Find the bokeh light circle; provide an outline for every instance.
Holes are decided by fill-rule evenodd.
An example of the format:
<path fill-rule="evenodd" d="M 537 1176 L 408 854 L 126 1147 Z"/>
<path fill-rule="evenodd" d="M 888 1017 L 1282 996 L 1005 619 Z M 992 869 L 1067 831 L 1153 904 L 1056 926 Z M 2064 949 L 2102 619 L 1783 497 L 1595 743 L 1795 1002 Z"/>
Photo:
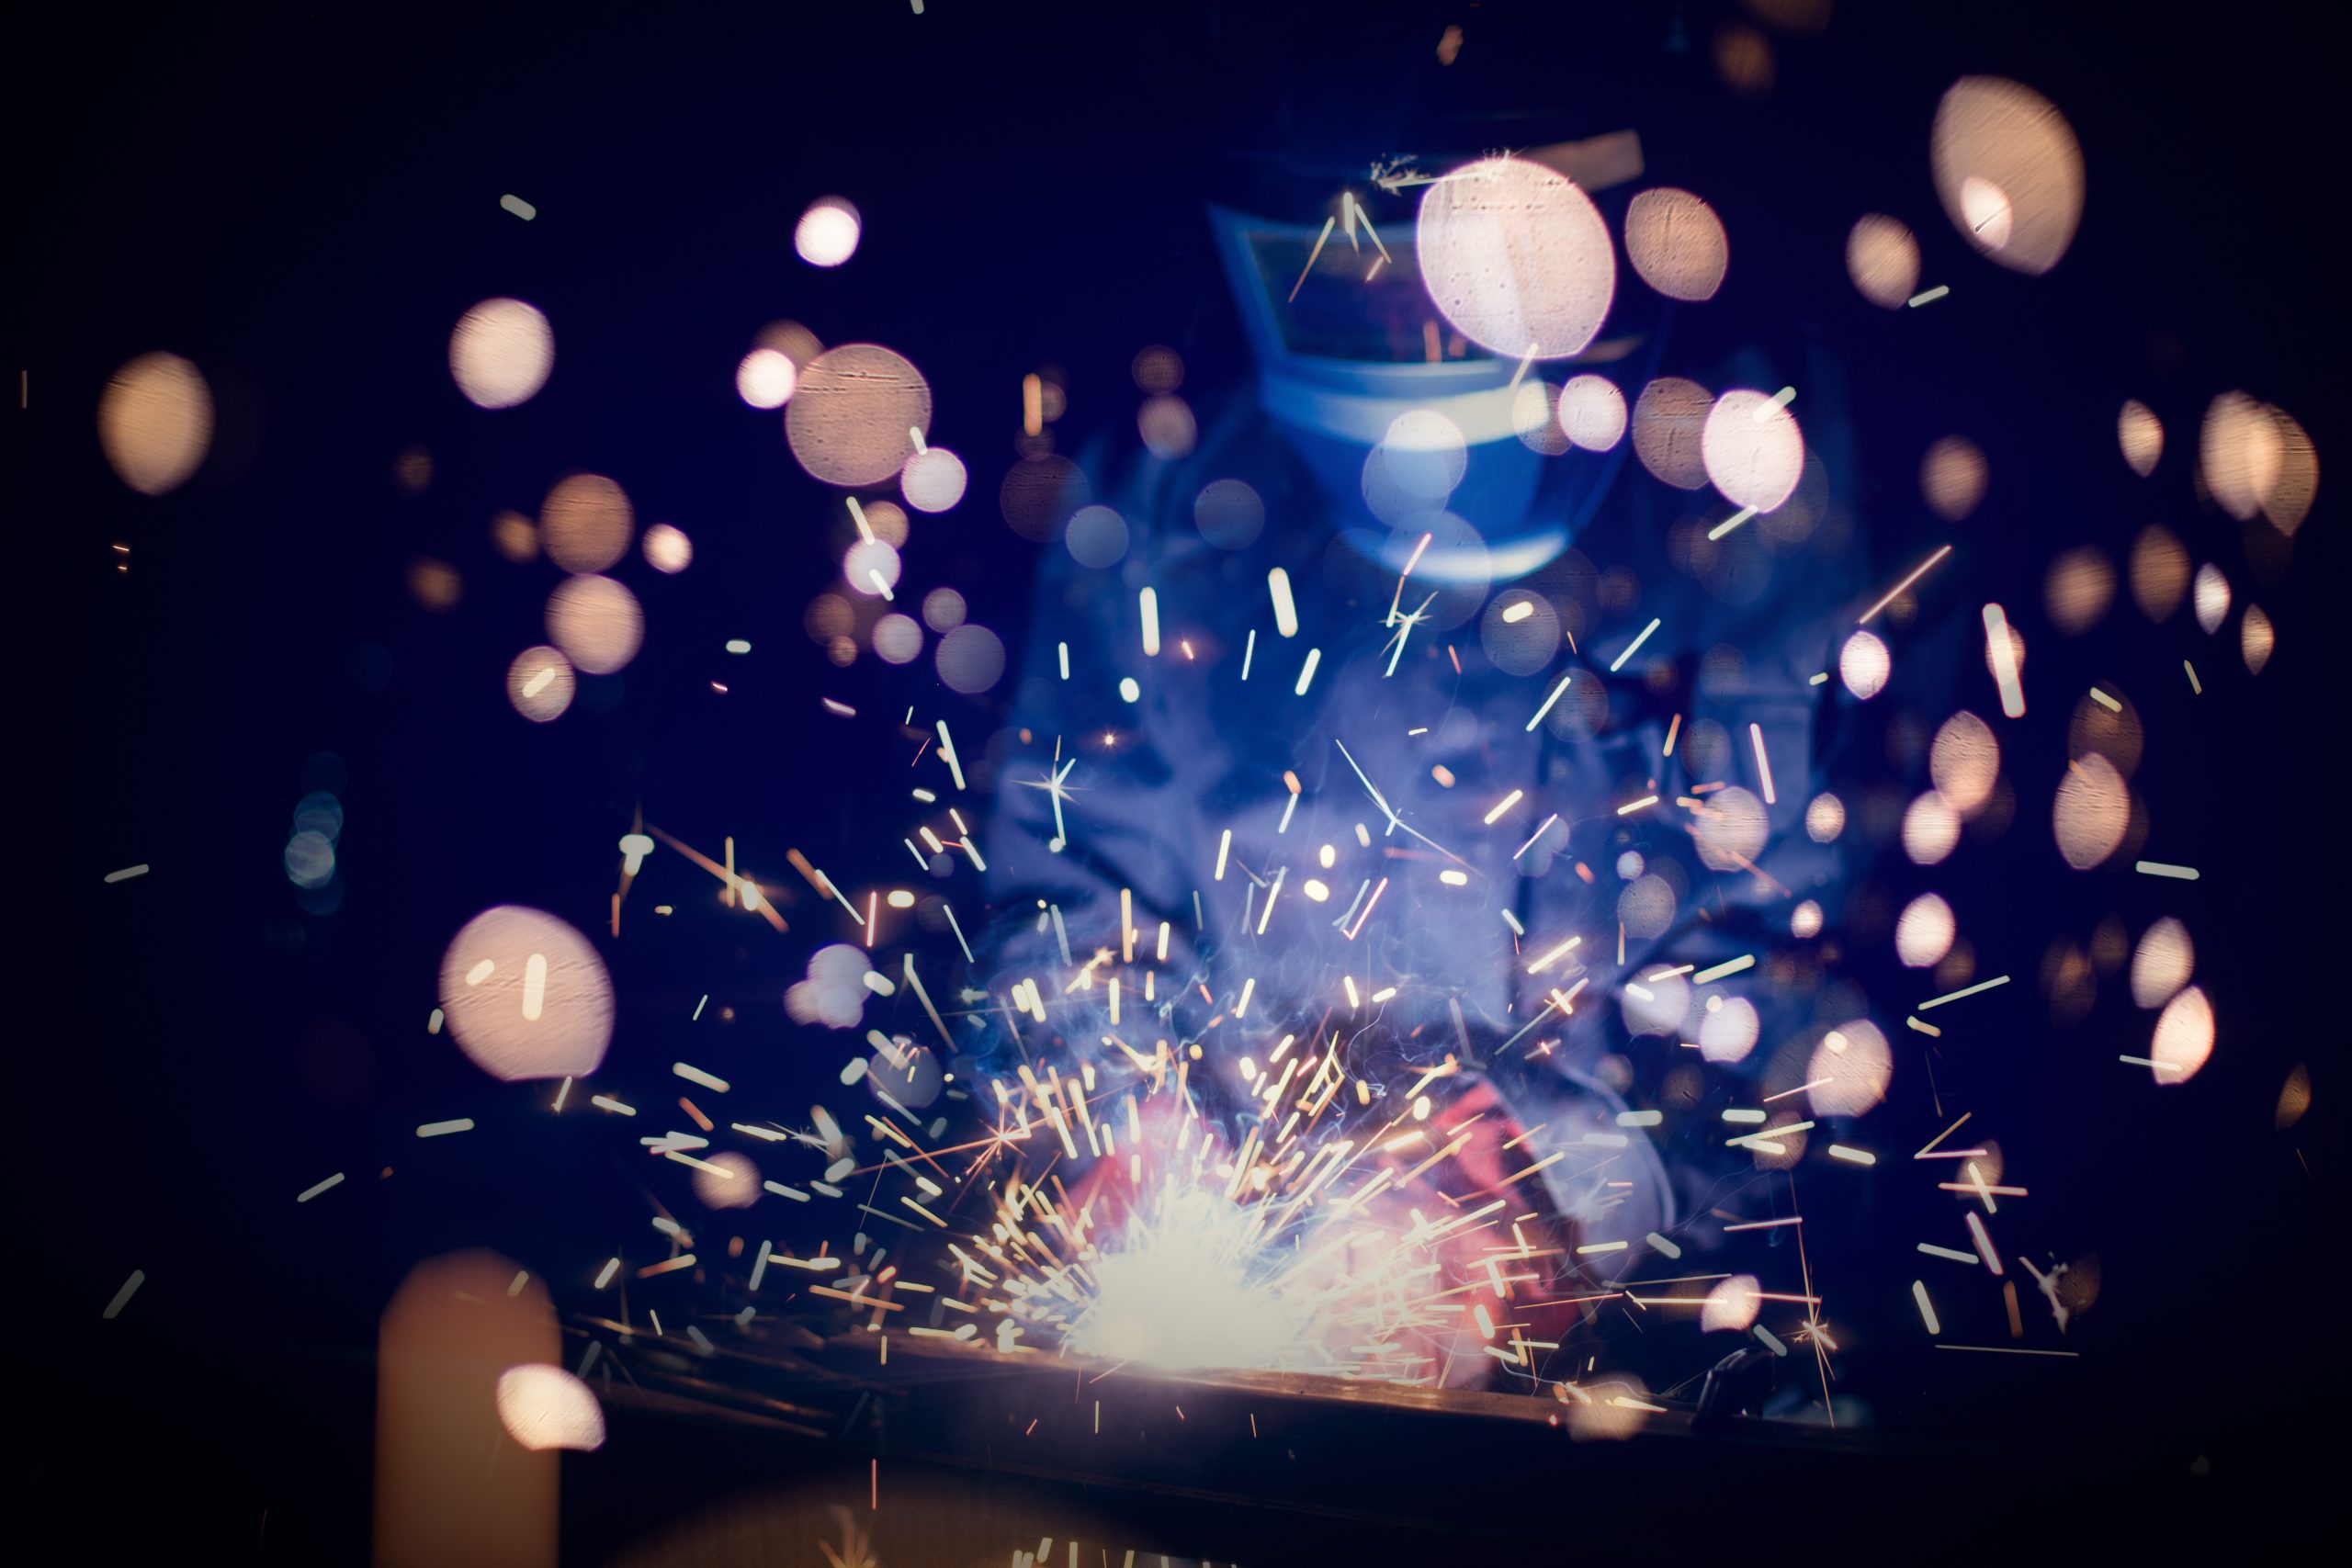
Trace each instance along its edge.
<path fill-rule="evenodd" d="M 567 579 L 548 596 L 544 621 L 550 639 L 580 671 L 592 674 L 609 674 L 625 667 L 638 653 L 643 636 L 643 615 L 635 595 L 619 581 L 599 576 L 582 575 Z"/>
<path fill-rule="evenodd" d="M 761 347 L 752 349 L 740 361 L 736 374 L 737 393 L 749 407 L 768 412 L 784 406 L 790 399 L 797 384 L 797 367 L 791 357 L 776 348 Z"/>
<path fill-rule="evenodd" d="M 1962 824 L 1961 816 L 1938 790 L 1930 789 L 1917 796 L 1906 808 L 1901 822 L 1901 839 L 1906 856 L 1918 865 L 1934 865 L 1948 858 L 1958 844 Z"/>
<path fill-rule="evenodd" d="M 1572 445 L 1558 423 L 1558 389 L 1549 381 L 1532 377 L 1522 381 L 1512 394 L 1511 423 L 1515 436 L 1529 449 L 1546 457 L 1563 457 Z"/>
<path fill-rule="evenodd" d="M 1928 893 L 1914 898 L 1902 911 L 1896 922 L 1895 943 L 1900 963 L 1910 968 L 1927 968 L 1939 963 L 1951 950 L 1956 934 L 1956 921 L 1949 904 L 1937 894 Z"/>
<path fill-rule="evenodd" d="M 2194 966 L 2194 945 L 2185 926 L 2177 919 L 2165 917 L 2151 924 L 2133 951 L 2129 976 L 2130 989 L 2134 1003 L 2144 1010 L 2164 1006 L 2190 980 Z"/>
<path fill-rule="evenodd" d="M 1908 227 L 1892 217 L 1868 213 L 1857 221 L 1847 238 L 1846 261 L 1849 275 L 1858 291 L 1870 302 L 1888 310 L 1902 308 L 1917 290 L 1922 263 L 1917 241 Z"/>
<path fill-rule="evenodd" d="M 575 696 L 577 682 L 571 663 L 558 649 L 542 645 L 525 649 L 511 662 L 506 678 L 506 690 L 511 704 L 521 716 L 536 724 L 552 721 L 567 710 Z"/>
<path fill-rule="evenodd" d="M 1059 539 L 1071 515 L 1091 499 L 1091 491 L 1083 470 L 1068 458 L 1053 453 L 1022 458 L 1009 469 L 1000 488 L 1000 507 L 1008 525 L 1023 537 L 1041 544 Z"/>
<path fill-rule="evenodd" d="M 2063 115 L 2042 95 L 2012 80 L 1970 75 L 1954 84 L 1940 101 L 1931 131 L 1930 160 L 1938 193 L 1949 217 L 1972 246 L 2002 265 L 2030 276 L 2047 272 L 2060 261 L 2078 229 L 2084 199 L 2085 174 L 2080 146 Z"/>
<path fill-rule="evenodd" d="M 99 400 L 97 423 L 102 449 L 110 466 L 127 486 L 143 495 L 159 496 L 177 488 L 197 471 L 209 448 L 214 427 L 214 402 L 205 378 L 191 362 L 166 353 L 149 353 L 128 362 L 112 376 Z"/>
<path fill-rule="evenodd" d="M 811 203 L 796 224 L 794 241 L 797 253 L 809 265 L 823 268 L 838 267 L 853 257 L 862 236 L 862 219 L 855 207 L 843 197 L 828 196 Z"/>
<path fill-rule="evenodd" d="M 2209 636 L 2217 631 L 2228 614 L 2233 599 L 2233 592 L 2226 576 L 2215 563 L 2208 562 L 2198 569 L 2192 585 L 2192 604 L 2195 618 L 2200 629 Z"/>
<path fill-rule="evenodd" d="M 2220 394 L 2210 403 L 2199 433 L 2200 466 L 2207 487 L 2222 508 L 2239 521 L 2249 521 L 2259 513 L 2278 482 L 2285 448 L 2279 429 L 2267 407 L 2240 390 Z"/>
<path fill-rule="evenodd" d="M 506 904 L 487 909 L 462 927 L 447 947 L 440 970 L 439 998 L 447 1027 L 465 1055 L 490 1076 L 507 1081 L 585 1076 L 600 1066 L 611 1038 L 615 1016 L 614 989 L 603 961 L 584 936 L 559 918 L 535 908 Z"/>
<path fill-rule="evenodd" d="M 1868 630 L 1858 630 L 1849 635 L 1841 648 L 1838 662 L 1840 680 L 1851 694 L 1861 700 L 1869 700 L 1883 689 L 1891 674 L 1891 653 L 1884 642 Z"/>
<path fill-rule="evenodd" d="M 1956 712 L 1939 728 L 1929 751 L 1930 775 L 1938 793 L 1963 818 L 1973 817 L 1991 797 L 1999 774 L 1999 744 L 1989 726 L 1973 713 L 1963 710 Z"/>
<path fill-rule="evenodd" d="M 886 663 L 900 666 L 910 662 L 921 654 L 924 639 L 922 626 L 910 616 L 894 613 L 884 616 L 876 624 L 872 636 L 874 650 Z"/>
<path fill-rule="evenodd" d="M 1558 615 L 1549 600 L 1522 589 L 1511 589 L 1488 600 L 1480 626 L 1481 643 L 1490 662 L 1508 674 L 1521 676 L 1533 675 L 1549 664 L 1561 647 L 1561 626 Z"/>
<path fill-rule="evenodd" d="M 649 565 L 666 575 L 674 575 L 686 570 L 693 558 L 692 541 L 685 533 L 673 525 L 663 523 L 654 525 L 646 531 L 641 539 L 642 552 Z"/>
<path fill-rule="evenodd" d="M 2268 662 L 2276 648 L 2276 630 L 2268 615 L 2258 604 L 2248 604 L 2241 621 L 2241 650 L 2243 661 L 2250 674 L 2259 674 Z"/>
<path fill-rule="evenodd" d="M 922 620 L 935 633 L 944 633 L 962 624 L 966 617 L 967 606 L 963 596 L 955 589 L 944 586 L 932 590 L 922 602 Z"/>
<path fill-rule="evenodd" d="M 567 476 L 553 486 L 543 502 L 539 524 L 539 540 L 551 561 L 565 571 L 575 574 L 600 573 L 616 563 L 627 553 L 634 529 L 634 513 L 628 496 L 617 483 L 601 475 L 584 473 Z"/>
<path fill-rule="evenodd" d="M 1738 1274 L 1728 1277 L 1713 1286 L 1702 1303 L 1700 1325 L 1702 1331 L 1726 1331 L 1745 1334 L 1754 1325 L 1762 1306 L 1760 1280 L 1754 1275 Z"/>
<path fill-rule="evenodd" d="M 2050 564 L 2043 584 L 2044 613 L 2062 634 L 2072 636 L 2085 633 L 2104 617 L 2113 602 L 2116 587 L 2115 572 L 2105 553 L 2095 547 L 2084 546 L 2063 553 Z"/>
<path fill-rule="evenodd" d="M 1116 511 L 1105 505 L 1091 504 L 1079 510 L 1070 519 L 1064 536 L 1065 547 L 1080 565 L 1098 570 L 1113 566 L 1126 554 L 1130 536 L 1128 525 Z"/>
<path fill-rule="evenodd" d="M 1198 424 L 1189 404 L 1182 398 L 1170 394 L 1148 399 L 1137 412 L 1138 436 L 1150 454 L 1166 461 L 1190 454 L 1197 441 Z"/>
<path fill-rule="evenodd" d="M 1713 404 L 1702 429 L 1702 459 L 1708 477 L 1720 493 L 1736 504 L 1768 513 L 1781 505 L 1794 491 L 1804 470 L 1804 445 L 1798 423 L 1786 406 L 1769 395 L 1747 389 L 1725 391 Z"/>
<path fill-rule="evenodd" d="M 933 407 L 931 389 L 915 365 L 892 350 L 873 344 L 848 344 L 821 353 L 804 368 L 785 417 L 786 438 L 796 458 L 812 478 L 842 487 L 883 484 L 898 474 L 916 450 L 915 433 L 928 434 Z"/>
<path fill-rule="evenodd" d="M 2161 623 L 2176 612 L 2188 590 L 2190 573 L 2187 550 L 2177 536 L 2161 525 L 2151 524 L 2135 539 L 2128 567 L 2133 601 L 2150 621 Z"/>
<path fill-rule="evenodd" d="M 1181 386 L 1185 372 L 1182 359 L 1175 350 L 1163 344 L 1151 344 L 1138 351 L 1131 362 L 1130 369 L 1132 379 L 1138 389 L 1152 397 L 1172 393 Z"/>
<path fill-rule="evenodd" d="M 927 1047 L 893 1042 L 887 1050 L 877 1045 L 869 1057 L 865 1084 L 878 1099 L 884 1096 L 910 1110 L 925 1110 L 935 1101 L 946 1085 L 937 1056 Z"/>
<path fill-rule="evenodd" d="M 1417 225 L 1417 254 L 1423 281 L 1439 312 L 1467 338 L 1499 356 L 1551 359 L 1575 354 L 1591 343 L 1607 313 L 1615 287 L 1615 254 L 1607 226 L 1588 197 L 1566 177 L 1537 164 L 1506 157 L 1476 161 L 1429 185 L 1421 200 Z"/>
<path fill-rule="evenodd" d="M 2134 399 L 2123 403 L 2118 418 L 2118 443 L 2126 464 L 2143 479 L 2152 473 L 2161 457 L 2164 442 L 2164 430 L 2160 419 L 2148 406 Z"/>
<path fill-rule="evenodd" d="M 1652 380 L 1638 397 L 1632 416 L 1632 430 L 1636 456 L 1652 476 L 1676 488 L 1696 491 L 1709 482 L 1703 455 L 1703 432 L 1713 400 L 1706 388 L 1682 378 L 1665 377 Z"/>
<path fill-rule="evenodd" d="M 2075 870 L 2087 870 L 2106 861 L 2121 845 L 2129 824 L 2131 807 L 2128 785 L 2106 757 L 2091 751 L 2071 762 L 2053 799 L 2053 831 L 2063 856 Z"/>
<path fill-rule="evenodd" d="M 2130 780 L 2141 761 L 2146 740 L 2144 726 L 2135 705 L 2116 682 L 2103 682 L 2092 689 L 2100 694 L 2095 698 L 2088 690 L 2076 703 L 2066 733 L 2067 755 L 2076 758 L 2094 751 L 2103 757 L 2123 779 Z"/>
<path fill-rule="evenodd" d="M 1694 846 L 1702 861 L 1711 869 L 1723 872 L 1753 869 L 1754 857 L 1760 852 L 1769 832 L 1769 818 L 1762 801 L 1742 786 L 1731 785 L 1709 795 L 1691 829 Z"/>
<path fill-rule="evenodd" d="M 1690 192 L 1669 186 L 1643 191 L 1631 198 L 1623 223 L 1627 256 L 1635 272 L 1656 291 L 1678 301 L 1695 302 L 1712 299 L 1723 283 L 1728 265 L 1728 241 L 1720 219 L 1703 199 Z"/>
<path fill-rule="evenodd" d="M 2280 453 L 2277 479 L 2260 502 L 2263 514 L 2283 534 L 2293 536 L 2315 502 L 2320 470 L 2314 447 L 2304 428 L 2282 410 L 2271 405 L 2267 410 L 2278 435 Z"/>
<path fill-rule="evenodd" d="M 2154 1081 L 2161 1086 L 2176 1086 L 2188 1081 L 2209 1060 L 2214 1044 L 2215 1017 L 2209 998 L 2200 988 L 2193 986 L 2183 990 L 2165 1006 L 2155 1025 L 2150 1055 L 2155 1065 L 2151 1070 Z"/>
<path fill-rule="evenodd" d="M 1962 521 L 1971 514 L 1982 502 L 1988 484 L 1988 468 L 1983 451 L 1967 438 L 1956 434 L 1944 437 L 1931 445 L 1922 458 L 1919 481 L 1923 498 L 1932 511 L 1947 521 Z"/>
<path fill-rule="evenodd" d="M 1884 1035 L 1870 1021 L 1856 1020 L 1830 1031 L 1814 1051 L 1806 1075 L 1811 1106 L 1816 1116 L 1851 1117 L 1864 1113 L 1883 1100 L 1894 1069 L 1892 1053 Z"/>
<path fill-rule="evenodd" d="M 448 352 L 451 373 L 461 393 L 479 407 L 494 411 L 517 406 L 532 398 L 544 387 L 551 373 L 555 351 L 550 323 L 538 309 L 518 299 L 498 298 L 483 300 L 466 311 L 452 332 Z"/>
<path fill-rule="evenodd" d="M 1702 1059 L 1721 1066 L 1742 1061 L 1750 1054 L 1760 1036 L 1761 1018 L 1757 1009 L 1746 998 L 1723 998 L 1722 1005 L 1704 1011 L 1699 1026 L 1697 1042 Z"/>
<path fill-rule="evenodd" d="M 1393 419 L 1380 446 L 1386 477 L 1413 499 L 1435 505 L 1442 503 L 1464 478 L 1468 458 L 1466 442 L 1459 426 L 1443 413 L 1419 408 Z"/>
<path fill-rule="evenodd" d="M 508 1368 L 497 1379 L 494 1397 L 497 1413 L 504 1431 L 518 1446 L 530 1450 L 564 1450 L 589 1451 L 601 1448 L 606 1434 L 602 1411 L 588 1383 L 561 1367 L 544 1363 L 526 1363 Z"/>
<path fill-rule="evenodd" d="M 897 549 L 884 539 L 875 538 L 859 540 L 844 552 L 842 573 L 844 581 L 853 590 L 866 597 L 880 597 L 895 588 L 902 570 L 901 558 Z"/>
<path fill-rule="evenodd" d="M 1261 532 L 1266 517 L 1263 502 L 1255 490 L 1239 479 L 1217 479 L 1202 489 L 1194 502 L 1194 523 L 1203 538 L 1214 547 L 1227 550 L 1240 550 L 1253 543 Z"/>
<path fill-rule="evenodd" d="M 737 1151 L 725 1151 L 707 1156 L 703 1163 L 717 1169 L 695 1168 L 691 1183 L 697 1201 L 713 1210 L 732 1210 L 752 1207 L 762 1195 L 762 1177 L 755 1164 L 746 1156 Z"/>
<path fill-rule="evenodd" d="M 908 504 L 922 512 L 934 513 L 949 510 L 961 501 L 968 484 L 966 466 L 956 454 L 944 447 L 930 446 L 909 458 L 900 473 L 900 489 Z"/>
<path fill-rule="evenodd" d="M 974 695 L 989 690 L 1001 677 L 1005 665 L 1005 652 L 1002 642 L 990 629 L 967 622 L 948 631 L 941 638 L 934 654 L 935 668 L 943 683 L 960 694 Z"/>
<path fill-rule="evenodd" d="M 1561 389 L 1558 414 L 1561 427 L 1574 446 L 1598 452 L 1611 449 L 1623 437 L 1629 419 L 1623 395 L 1614 382 L 1600 375 L 1585 374 L 1570 378 Z"/>

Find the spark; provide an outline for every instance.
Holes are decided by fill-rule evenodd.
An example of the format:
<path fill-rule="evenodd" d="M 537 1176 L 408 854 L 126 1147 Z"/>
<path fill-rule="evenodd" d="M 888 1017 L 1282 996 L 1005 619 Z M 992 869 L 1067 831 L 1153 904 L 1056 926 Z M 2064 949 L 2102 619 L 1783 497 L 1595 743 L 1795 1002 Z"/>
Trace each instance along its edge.
<path fill-rule="evenodd" d="M 1530 963 L 1527 966 L 1528 973 L 1539 973 L 1554 962 L 1565 956 L 1581 943 L 1583 938 L 1579 935 L 1570 938 Z"/>
<path fill-rule="evenodd" d="M 1983 609 L 1983 619 L 1987 639 L 1987 648 L 2005 716 L 2013 718 L 2023 716 L 2026 709 L 2015 647 L 2010 637 L 2004 610 L 1998 604 L 1987 604 Z"/>
<path fill-rule="evenodd" d="M 1896 598 L 1912 586 L 1930 570 L 1951 553 L 1953 547 L 1948 544 L 1941 547 L 1918 567 L 1908 574 L 1859 618 L 1857 626 L 1865 626 Z"/>
<path fill-rule="evenodd" d="M 1279 634 L 1286 639 L 1297 634 L 1299 625 L 1289 577 L 1285 570 L 1280 567 L 1270 570 L 1268 577 L 1269 588 Z"/>
<path fill-rule="evenodd" d="M 1641 632 L 1617 657 L 1609 667 L 1610 673 L 1616 673 L 1659 626 L 1662 623 L 1662 617 L 1653 617 Z"/>
<path fill-rule="evenodd" d="M 129 1303 L 143 1283 L 146 1277 L 142 1269 L 134 1269 L 103 1311 L 102 1319 L 108 1320 L 115 1318 Z"/>
<path fill-rule="evenodd" d="M 1558 821 L 1558 813 L 1553 813 L 1547 817 L 1544 822 L 1527 840 L 1516 851 L 1511 858 L 1515 862 L 1521 858 L 1541 839 L 1549 829 Z"/>
<path fill-rule="evenodd" d="M 1524 726 L 1525 732 L 1532 733 L 1545 716 L 1569 687 L 1572 681 L 1572 674 L 1564 674 L 1561 680 Z"/>
<path fill-rule="evenodd" d="M 1742 508 L 1711 529 L 1706 536 L 1710 541 L 1719 540 L 1736 529 L 1757 514 L 1757 508 L 1751 505 Z"/>
<path fill-rule="evenodd" d="M 1328 216 L 1324 226 L 1297 280 L 1287 298 L 1287 302 L 1295 302 L 1296 296 L 1309 274 L 1337 220 Z"/>
<path fill-rule="evenodd" d="M 1778 804 L 1772 775 L 1759 724 L 1752 721 L 1749 726 L 1755 756 L 1760 776 L 1764 799 L 1768 805 Z"/>
<path fill-rule="evenodd" d="M 2008 983 L 2010 976 L 2005 975 L 1974 984 L 1920 1003 L 1917 1010 L 1923 1011 L 1975 995 Z"/>

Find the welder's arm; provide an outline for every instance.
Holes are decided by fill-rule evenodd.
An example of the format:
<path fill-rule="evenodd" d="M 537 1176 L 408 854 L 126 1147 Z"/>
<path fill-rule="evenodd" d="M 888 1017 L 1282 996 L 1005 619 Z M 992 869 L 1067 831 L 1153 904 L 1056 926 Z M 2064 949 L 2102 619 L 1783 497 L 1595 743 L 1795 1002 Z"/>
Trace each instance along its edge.
<path fill-rule="evenodd" d="M 1030 641 L 1014 690 L 1009 749 L 997 760 L 987 886 L 996 919 L 976 945 L 972 982 L 1003 1003 L 1021 981 L 1035 981 L 1051 1029 L 1080 1047 L 1095 1047 L 1110 1028 L 1107 980 L 1116 971 L 1122 978 L 1121 1037 L 1140 1036 L 1147 1055 L 1154 1039 L 1136 1020 L 1200 982 L 1201 962 L 1193 890 L 1208 874 L 1200 846 L 1209 832 L 1201 805 L 1222 769 L 1219 740 L 1203 708 L 1202 683 L 1183 671 L 1150 666 L 1141 654 L 1139 605 L 1114 573 L 1088 571 L 1056 549 L 1040 570 Z M 1136 680 L 1138 699 L 1125 701 L 1119 682 Z M 1152 1001 L 1143 996 L 1146 971 L 1151 977 Z"/>

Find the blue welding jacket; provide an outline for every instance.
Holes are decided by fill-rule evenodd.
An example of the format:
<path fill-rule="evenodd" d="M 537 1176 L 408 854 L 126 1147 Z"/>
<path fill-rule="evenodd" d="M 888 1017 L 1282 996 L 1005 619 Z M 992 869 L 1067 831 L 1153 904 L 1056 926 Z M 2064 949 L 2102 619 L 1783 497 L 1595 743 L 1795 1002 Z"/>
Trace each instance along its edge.
<path fill-rule="evenodd" d="M 1102 445 L 1082 465 L 1130 530 L 1123 558 L 1093 568 L 1047 546 L 1007 725 L 997 739 L 988 888 L 996 911 L 974 979 L 1001 994 L 1025 976 L 1057 996 L 1072 963 L 1122 944 L 1121 894 L 1131 897 L 1136 964 L 1157 970 L 1155 1033 L 1180 1046 L 1217 1023 L 1227 1032 L 1193 1081 L 1213 1112 L 1247 1116 L 1243 1085 L 1214 1078 L 1261 1036 L 1340 1031 L 1365 1053 L 1358 1075 L 1392 1084 L 1451 1055 L 1499 1087 L 1541 1154 L 1551 1201 L 1589 1242 L 1628 1244 L 1588 1261 L 1603 1279 L 1647 1260 L 1653 1233 L 1703 1250 L 1722 1227 L 1690 1224 L 1782 1162 L 1726 1141 L 1720 1112 L 1804 1084 L 1826 1037 L 1864 1017 L 1791 932 L 1794 910 L 1814 902 L 1833 931 L 1851 872 L 1805 828 L 1806 805 L 1837 766 L 1838 650 L 1864 588 L 1836 367 L 1822 355 L 1688 367 L 1713 386 L 1799 384 L 1811 457 L 1795 498 L 1715 541 L 1705 535 L 1735 509 L 1712 493 L 1661 483 L 1616 449 L 1548 454 L 1520 439 L 1511 406 L 1544 372 L 1491 359 L 1309 364 L 1261 343 L 1257 382 L 1204 402 L 1198 445 L 1175 458 Z M 1363 469 L 1400 412 L 1442 411 L 1464 435 L 1464 481 L 1441 502 L 1390 522 L 1368 510 Z M 1661 349 L 1654 333 L 1598 369 L 1621 378 L 1629 406 Z M 1062 1017 L 1056 1028 L 1080 1050 L 1101 1038 L 1100 1021 Z M 1156 605 L 1157 651 L 1146 649 L 1145 590 Z M 1219 235 L 1230 246 L 1249 221 L 1223 217 Z"/>

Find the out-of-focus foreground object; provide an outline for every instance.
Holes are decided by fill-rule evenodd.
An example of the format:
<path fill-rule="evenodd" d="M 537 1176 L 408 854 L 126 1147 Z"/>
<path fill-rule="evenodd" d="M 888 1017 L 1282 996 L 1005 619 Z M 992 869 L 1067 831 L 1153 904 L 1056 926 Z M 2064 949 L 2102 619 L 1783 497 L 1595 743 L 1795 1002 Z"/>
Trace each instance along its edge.
<path fill-rule="evenodd" d="M 501 1375 L 515 1366 L 556 1361 L 560 1354 L 558 1330 L 544 1287 L 512 1262 L 488 1251 L 471 1250 L 427 1259 L 410 1271 L 380 1320 L 375 1472 L 374 1561 L 380 1568 L 552 1567 L 557 1561 L 559 1474 L 556 1452 L 524 1449 L 502 1425 L 497 1394 Z"/>

